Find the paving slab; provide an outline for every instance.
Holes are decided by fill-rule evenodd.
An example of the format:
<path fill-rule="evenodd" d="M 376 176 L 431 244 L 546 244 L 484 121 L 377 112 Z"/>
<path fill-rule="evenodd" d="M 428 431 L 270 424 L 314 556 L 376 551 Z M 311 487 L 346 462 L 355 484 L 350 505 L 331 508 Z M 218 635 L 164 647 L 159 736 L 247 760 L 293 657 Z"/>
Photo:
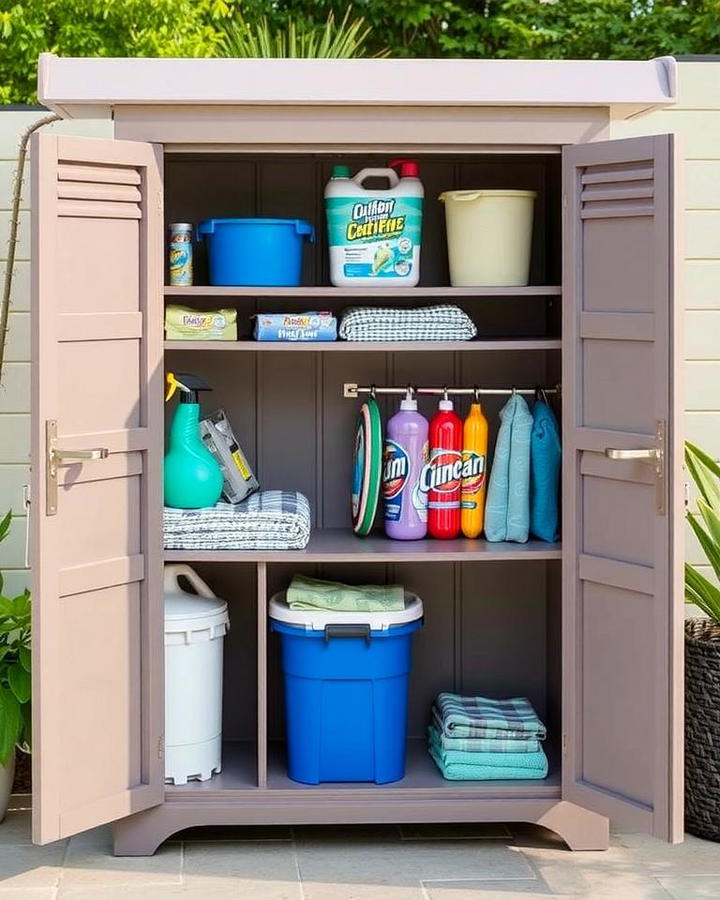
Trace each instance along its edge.
<path fill-rule="evenodd" d="M 75 886 L 89 885 L 100 886 L 151 886 L 181 884 L 182 844 L 163 844 L 152 857 L 114 857 L 112 849 L 112 833 L 110 827 L 103 827 L 74 837 L 70 841 L 65 859 L 61 885 L 63 889 Z"/>
<path fill-rule="evenodd" d="M 530 878 L 536 874 L 522 854 L 502 842 L 485 840 L 440 841 L 434 840 L 401 841 L 396 843 L 366 840 L 332 844 L 320 841 L 298 840 L 296 844 L 299 870 L 304 890 L 315 884 L 364 885 L 382 885 L 388 887 L 416 887 L 424 880 L 451 880 L 461 876 L 477 879 Z"/>
<path fill-rule="evenodd" d="M 633 853 L 634 857 L 657 876 L 684 875 L 709 875 L 720 876 L 720 844 L 685 834 L 685 841 L 679 844 L 671 845 L 657 839 L 642 834 L 619 834 L 616 840 Z"/>
<path fill-rule="evenodd" d="M 683 876 L 658 877 L 658 881 L 670 897 L 674 900 L 717 900 L 720 896 L 720 877 L 699 875 L 686 875 Z"/>
<path fill-rule="evenodd" d="M 183 883 L 198 890 L 219 885 L 238 888 L 245 900 L 302 900 L 295 852 L 291 843 L 286 841 L 243 842 L 189 843 L 184 846 Z"/>
<path fill-rule="evenodd" d="M 556 897 L 542 881 L 536 878 L 528 879 L 504 880 L 500 881 L 492 880 L 483 881 L 462 879 L 442 882 L 423 882 L 423 887 L 428 900 L 487 900 L 512 900 L 516 897 L 529 895 L 551 900 Z"/>

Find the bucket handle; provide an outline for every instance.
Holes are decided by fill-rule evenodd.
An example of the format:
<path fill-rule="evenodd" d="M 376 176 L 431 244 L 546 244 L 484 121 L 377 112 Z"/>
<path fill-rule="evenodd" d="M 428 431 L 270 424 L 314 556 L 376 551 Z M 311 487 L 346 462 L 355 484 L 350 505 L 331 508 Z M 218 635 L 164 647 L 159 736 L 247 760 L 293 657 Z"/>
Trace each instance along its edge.
<path fill-rule="evenodd" d="M 352 179 L 358 186 L 362 186 L 363 182 L 370 177 L 386 178 L 390 184 L 390 189 L 394 188 L 398 185 L 400 180 L 397 174 L 393 169 L 387 168 L 364 168 L 357 173 Z"/>
<path fill-rule="evenodd" d="M 200 577 L 191 566 L 184 564 L 165 565 L 164 577 L 165 591 L 169 592 L 174 588 L 179 589 L 179 577 L 184 576 L 192 586 L 199 596 L 215 600 L 216 596 L 209 587 Z"/>
<path fill-rule="evenodd" d="M 315 243 L 315 230 L 312 224 L 304 220 L 295 220 L 295 229 L 297 234 L 301 236 L 307 236 L 308 241 L 311 243 Z"/>
<path fill-rule="evenodd" d="M 364 638 L 366 645 L 370 646 L 371 638 L 371 628 L 369 624 L 341 624 L 326 624 L 324 632 L 324 640 L 327 645 L 332 638 Z"/>
<path fill-rule="evenodd" d="M 474 201 L 480 198 L 483 192 L 479 191 L 473 192 L 468 191 L 464 192 L 453 192 L 452 200 L 458 202 L 463 202 Z M 444 203 L 447 201 L 448 197 L 451 192 L 445 192 L 439 195 L 438 200 Z"/>

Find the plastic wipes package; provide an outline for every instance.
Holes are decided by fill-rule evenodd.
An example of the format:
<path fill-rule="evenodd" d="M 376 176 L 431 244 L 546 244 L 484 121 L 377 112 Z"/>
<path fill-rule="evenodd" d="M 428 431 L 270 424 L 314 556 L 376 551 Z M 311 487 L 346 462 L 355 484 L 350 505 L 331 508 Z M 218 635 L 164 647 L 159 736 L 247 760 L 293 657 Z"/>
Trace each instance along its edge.
<path fill-rule="evenodd" d="M 259 341 L 287 342 L 312 342 L 335 341 L 337 337 L 337 319 L 329 312 L 318 312 L 313 311 L 301 313 L 260 313 L 255 318 L 254 338 Z"/>
<path fill-rule="evenodd" d="M 233 309 L 223 309 L 203 311 L 173 304 L 166 306 L 165 319 L 166 340 L 200 340 L 233 341 L 237 340 L 237 311 Z"/>
<path fill-rule="evenodd" d="M 239 446 L 224 410 L 221 409 L 200 421 L 200 430 L 202 439 L 205 445 L 215 457 L 220 465 L 223 476 L 223 496 L 231 503 L 239 503 L 259 488 L 259 484 L 252 471 L 243 452 Z"/>

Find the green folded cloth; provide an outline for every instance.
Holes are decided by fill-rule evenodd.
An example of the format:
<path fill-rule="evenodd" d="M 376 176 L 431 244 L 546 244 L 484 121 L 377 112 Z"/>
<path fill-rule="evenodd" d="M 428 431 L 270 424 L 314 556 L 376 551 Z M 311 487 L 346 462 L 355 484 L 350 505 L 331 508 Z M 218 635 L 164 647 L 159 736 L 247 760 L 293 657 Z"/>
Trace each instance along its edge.
<path fill-rule="evenodd" d="M 296 610 L 323 609 L 344 612 L 372 612 L 403 611 L 405 607 L 404 588 L 400 585 L 368 585 L 350 586 L 339 583 L 320 580 L 300 575 L 294 575 L 285 595 L 289 608 Z"/>
<path fill-rule="evenodd" d="M 505 780 L 542 779 L 546 777 L 548 772 L 548 760 L 542 749 L 535 752 L 510 753 L 506 752 L 481 752 L 451 751 L 443 750 L 439 742 L 436 730 L 429 726 L 428 731 L 428 749 L 431 756 L 436 763 L 444 778 L 448 780 Z"/>
<path fill-rule="evenodd" d="M 436 707 L 433 706 L 431 724 L 438 736 L 440 746 L 444 750 L 465 751 L 474 753 L 479 752 L 513 752 L 524 753 L 535 752 L 541 749 L 540 741 L 534 738 L 529 734 L 524 738 L 511 738 L 497 737 L 493 738 L 479 737 L 448 737 L 442 730 L 443 726 Z"/>

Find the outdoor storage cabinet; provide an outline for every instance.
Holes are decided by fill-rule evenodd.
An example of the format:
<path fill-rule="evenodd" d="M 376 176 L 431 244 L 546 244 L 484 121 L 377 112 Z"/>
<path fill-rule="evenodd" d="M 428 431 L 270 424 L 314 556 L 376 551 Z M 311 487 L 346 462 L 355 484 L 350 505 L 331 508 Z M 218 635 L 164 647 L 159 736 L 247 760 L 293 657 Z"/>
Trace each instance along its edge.
<path fill-rule="evenodd" d="M 33 340 L 34 838 L 42 843 L 115 820 L 117 854 L 149 854 L 171 833 L 191 825 L 318 822 L 531 821 L 556 830 L 574 849 L 607 847 L 609 818 L 673 841 L 682 836 L 682 453 L 678 419 L 675 153 L 672 135 L 606 141 L 609 118 L 675 102 L 675 62 L 668 59 L 643 62 L 212 60 L 77 60 L 43 56 L 40 68 L 40 100 L 67 116 L 113 115 L 117 141 L 37 135 L 33 144 L 34 334 Z M 489 386 L 561 384 L 563 436 L 563 542 L 491 545 L 483 541 L 401 542 L 353 536 L 347 501 L 354 408 L 343 385 L 421 383 Z M 267 603 L 296 570 L 352 580 L 399 581 L 423 598 L 426 625 L 416 638 L 410 689 L 406 776 L 396 784 L 298 784 L 288 780 L 283 759 L 282 693 L 276 641 L 268 636 Z M 315 528 L 306 551 L 162 551 L 163 369 L 199 373 L 215 387 L 214 402 L 228 410 L 263 487 L 299 489 L 310 498 Z M 225 655 L 223 773 L 206 782 L 164 786 L 162 560 L 192 563 L 229 606 L 231 624 Z M 330 288 L 322 223 L 322 187 L 338 157 L 360 168 L 411 153 L 420 160 L 427 200 L 420 285 L 416 288 Z M 434 694 L 450 690 L 528 696 L 549 727 L 551 772 L 544 781 L 445 783 L 424 749 L 424 728 Z M 163 287 L 165 225 L 235 214 L 303 218 L 317 225 L 320 240 L 306 256 L 303 286 L 295 288 L 208 288 L 200 255 L 195 287 Z M 433 201 L 442 191 L 483 186 L 537 191 L 530 287 L 449 288 L 441 206 Z M 444 299 L 462 305 L 478 324 L 479 340 L 446 344 L 262 344 L 249 341 L 249 318 L 254 312 L 414 300 Z M 242 330 L 238 342 L 163 342 L 163 306 L 167 298 L 202 307 L 236 305 Z M 105 458 L 72 460 L 69 452 L 107 449 Z M 500 406 L 493 397 L 484 405 L 492 422 Z"/>

